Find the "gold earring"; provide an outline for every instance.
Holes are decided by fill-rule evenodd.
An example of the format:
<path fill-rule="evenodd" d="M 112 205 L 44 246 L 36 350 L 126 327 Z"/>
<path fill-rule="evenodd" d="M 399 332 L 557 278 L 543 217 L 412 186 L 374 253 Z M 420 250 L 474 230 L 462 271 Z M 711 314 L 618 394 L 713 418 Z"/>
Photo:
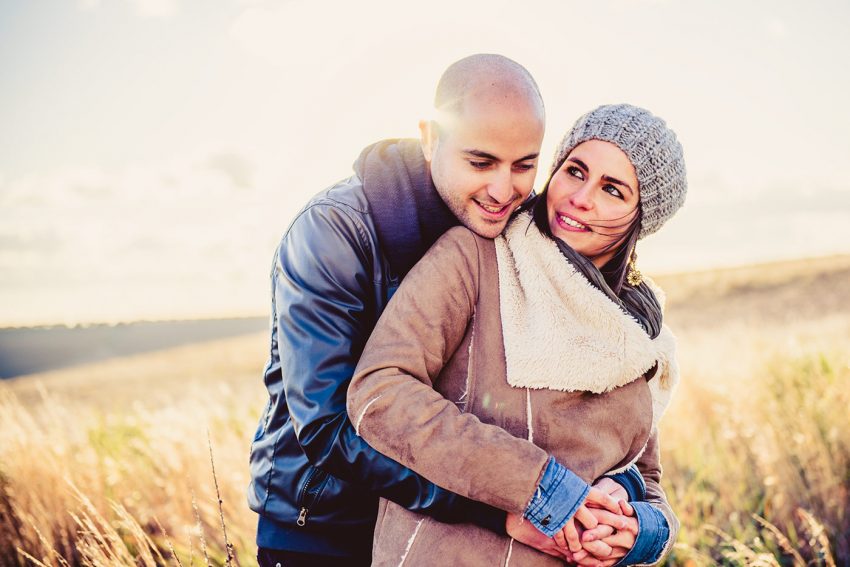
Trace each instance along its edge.
<path fill-rule="evenodd" d="M 627 278 L 627 282 L 633 287 L 637 286 L 642 283 L 643 279 L 641 272 L 637 269 L 636 264 L 636 254 L 633 250 L 628 266 Z"/>

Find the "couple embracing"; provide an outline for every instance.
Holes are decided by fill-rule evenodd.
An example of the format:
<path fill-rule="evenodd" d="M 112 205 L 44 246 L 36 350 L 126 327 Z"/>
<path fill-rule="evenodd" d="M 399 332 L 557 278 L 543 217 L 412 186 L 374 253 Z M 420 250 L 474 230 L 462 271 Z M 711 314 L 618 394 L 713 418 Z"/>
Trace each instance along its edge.
<path fill-rule="evenodd" d="M 501 55 L 473 55 L 451 65 L 438 82 L 433 120 L 420 121 L 421 140 L 387 140 L 366 148 L 355 163 L 355 175 L 317 194 L 300 212 L 282 238 L 272 265 L 272 319 L 269 361 L 263 374 L 269 397 L 251 447 L 250 507 L 259 514 L 257 538 L 259 564 L 280 567 L 338 565 L 625 565 L 658 563 L 671 549 L 679 525 L 660 486 L 658 426 L 678 377 L 674 338 L 662 320 L 663 295 L 635 266 L 637 240 L 658 230 L 683 204 L 687 186 L 681 146 L 666 124 L 646 110 L 625 104 L 602 106 L 583 115 L 561 141 L 544 187 L 532 194 L 545 120 L 543 100 L 528 70 Z"/>

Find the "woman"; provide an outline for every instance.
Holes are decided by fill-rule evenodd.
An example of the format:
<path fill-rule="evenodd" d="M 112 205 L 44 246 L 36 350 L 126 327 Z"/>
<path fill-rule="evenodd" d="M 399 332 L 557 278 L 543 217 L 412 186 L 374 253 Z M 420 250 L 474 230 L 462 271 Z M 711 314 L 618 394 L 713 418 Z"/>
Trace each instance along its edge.
<path fill-rule="evenodd" d="M 508 511 L 564 544 L 582 531 L 585 549 L 608 548 L 605 560 L 571 546 L 565 557 L 583 564 L 650 563 L 659 561 L 672 546 L 678 526 L 661 487 L 656 428 L 677 377 L 672 333 L 661 325 L 661 308 L 654 292 L 633 265 L 635 241 L 656 231 L 685 202 L 686 182 L 681 146 L 663 121 L 642 109 L 627 105 L 602 106 L 580 118 L 561 143 L 549 181 L 540 195 L 515 218 L 497 240 L 486 240 L 459 226 L 445 234 L 409 274 L 386 309 L 366 347 L 348 393 L 348 412 L 359 434 L 375 448 L 449 490 Z M 473 525 L 446 525 L 382 500 L 376 527 L 373 557 L 374 565 L 555 565 L 560 560 Z M 628 518 L 592 507 L 590 483 L 636 463 L 645 480 L 645 501 L 622 506 Z"/>

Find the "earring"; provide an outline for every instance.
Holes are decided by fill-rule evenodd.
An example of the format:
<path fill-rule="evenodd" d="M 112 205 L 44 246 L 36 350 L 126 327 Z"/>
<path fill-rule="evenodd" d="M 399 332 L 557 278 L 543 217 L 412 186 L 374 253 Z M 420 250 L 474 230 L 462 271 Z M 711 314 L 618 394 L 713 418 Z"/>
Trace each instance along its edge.
<path fill-rule="evenodd" d="M 636 264 L 636 254 L 633 249 L 628 266 L 627 278 L 627 282 L 633 287 L 637 286 L 642 283 L 643 279 L 641 272 L 637 269 Z"/>

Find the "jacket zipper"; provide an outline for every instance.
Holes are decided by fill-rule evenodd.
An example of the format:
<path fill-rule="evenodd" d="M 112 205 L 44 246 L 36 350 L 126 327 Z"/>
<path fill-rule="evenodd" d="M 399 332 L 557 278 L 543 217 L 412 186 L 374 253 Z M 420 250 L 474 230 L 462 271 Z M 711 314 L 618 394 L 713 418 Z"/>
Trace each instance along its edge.
<path fill-rule="evenodd" d="M 307 490 L 311 483 L 318 473 L 318 469 L 313 468 L 310 473 L 300 492 L 298 501 L 303 503 Z M 300 509 L 296 523 L 300 528 L 306 525 L 307 516 L 309 512 L 308 508 L 303 505 Z"/>

